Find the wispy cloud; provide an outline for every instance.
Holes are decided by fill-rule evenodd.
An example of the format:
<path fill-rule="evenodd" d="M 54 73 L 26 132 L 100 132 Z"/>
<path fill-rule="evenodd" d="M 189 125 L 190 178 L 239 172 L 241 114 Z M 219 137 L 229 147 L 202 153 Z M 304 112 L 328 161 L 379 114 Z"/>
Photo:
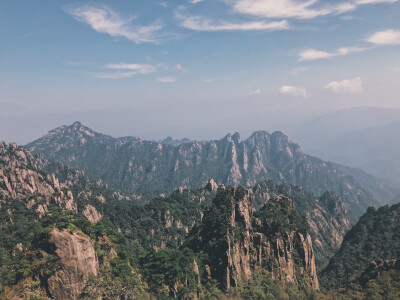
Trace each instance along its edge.
<path fill-rule="evenodd" d="M 245 14 L 261 17 L 272 18 L 289 18 L 310 19 L 318 16 L 330 14 L 330 9 L 321 9 L 313 8 L 313 5 L 318 1 L 314 0 L 303 1 L 289 0 L 278 0 L 280 1 L 272 0 L 234 0 L 229 2 L 231 2 L 235 11 L 240 13 Z"/>
<path fill-rule="evenodd" d="M 339 56 L 344 56 L 353 53 L 358 52 L 362 52 L 367 50 L 371 48 L 363 47 L 365 48 L 359 47 L 342 47 L 333 52 L 330 52 L 313 49 L 308 49 L 300 52 L 299 55 L 299 61 L 308 61 L 322 59 L 327 59 Z"/>
<path fill-rule="evenodd" d="M 332 91 L 335 93 L 348 93 L 353 94 L 362 93 L 363 91 L 363 85 L 362 81 L 360 77 L 355 78 L 351 79 L 347 79 L 340 81 L 334 81 L 327 84 L 324 88 Z"/>
<path fill-rule="evenodd" d="M 135 75 L 143 75 L 153 73 L 157 71 L 157 67 L 152 65 L 145 64 L 123 63 L 111 63 L 104 66 L 107 69 L 115 71 L 112 72 L 95 73 L 95 77 L 99 78 L 108 79 L 122 79 L 131 77 Z"/>
<path fill-rule="evenodd" d="M 343 56 L 348 55 L 352 53 L 361 52 L 373 49 L 373 48 L 381 46 L 389 46 L 400 45 L 400 30 L 388 29 L 388 30 L 376 32 L 367 37 L 364 41 L 370 44 L 366 47 L 343 47 L 338 49 L 334 51 L 326 51 L 314 49 L 309 49 L 299 52 L 299 61 L 309 61 L 321 59 L 328 59 L 339 56 Z M 374 1 L 372 0 L 363 0 L 366 1 Z"/>
<path fill-rule="evenodd" d="M 178 13 L 174 15 L 180 22 L 180 26 L 189 29 L 196 31 L 252 31 L 271 30 L 269 31 L 278 30 L 283 30 L 289 28 L 288 21 L 284 20 L 273 22 L 258 21 L 244 22 L 215 21 L 202 16 L 186 16 Z"/>
<path fill-rule="evenodd" d="M 164 83 L 173 83 L 177 80 L 175 78 L 171 77 L 161 77 L 157 78 L 157 81 Z"/>
<path fill-rule="evenodd" d="M 308 69 L 304 67 L 298 67 L 293 69 L 289 72 L 289 73 L 294 76 L 296 76 L 300 74 L 301 73 L 305 72 Z"/>
<path fill-rule="evenodd" d="M 94 73 L 95 77 L 105 79 L 122 79 L 129 78 L 137 74 L 137 72 L 125 72 L 117 71 L 119 72 L 101 73 Z"/>
<path fill-rule="evenodd" d="M 156 71 L 156 67 L 152 65 L 144 64 L 133 64 L 123 63 L 119 63 L 117 64 L 110 64 L 106 65 L 107 70 L 108 69 L 119 70 L 132 70 L 131 74 L 132 73 L 139 74 L 146 74 L 153 73 Z"/>
<path fill-rule="evenodd" d="M 306 88 L 302 87 L 289 86 L 285 85 L 280 88 L 280 93 L 283 95 L 298 97 L 307 97 L 308 94 Z"/>
<path fill-rule="evenodd" d="M 351 11 L 356 9 L 361 5 L 385 3 L 393 3 L 398 1 L 396 0 L 351 0 L 337 4 L 329 4 L 323 5 L 319 0 L 305 0 L 307 1 L 291 0 L 226 0 L 233 8 L 237 13 L 266 18 L 280 18 L 311 19 L 332 14 L 339 14 Z"/>
<path fill-rule="evenodd" d="M 176 64 L 173 68 L 173 70 L 179 71 L 183 73 L 187 72 L 187 69 L 180 64 Z"/>
<path fill-rule="evenodd" d="M 82 6 L 74 6 L 66 8 L 66 11 L 76 19 L 81 22 L 88 24 L 91 28 L 100 33 L 108 34 L 114 37 L 123 37 L 137 44 L 144 43 L 158 43 L 161 39 L 160 30 L 164 28 L 161 24 L 155 23 L 145 26 L 133 24 L 135 17 L 124 18 L 120 15 L 105 5 L 99 6 L 84 5 Z"/>
<path fill-rule="evenodd" d="M 191 0 L 190 3 L 195 4 L 205 1 L 203 0 Z"/>
<path fill-rule="evenodd" d="M 253 96 L 257 95 L 261 93 L 261 89 L 256 89 L 256 90 L 251 92 L 247 95 L 252 96 Z"/>
<path fill-rule="evenodd" d="M 400 45 L 400 30 L 396 30 L 390 29 L 389 30 L 381 31 L 375 33 L 369 36 L 366 40 L 368 42 L 372 44 L 380 46 L 391 45 Z"/>
<path fill-rule="evenodd" d="M 207 78 L 202 80 L 203 82 L 204 83 L 208 83 L 206 84 L 213 83 L 220 81 L 227 81 L 231 80 L 231 78 L 226 76 L 222 78 Z"/>

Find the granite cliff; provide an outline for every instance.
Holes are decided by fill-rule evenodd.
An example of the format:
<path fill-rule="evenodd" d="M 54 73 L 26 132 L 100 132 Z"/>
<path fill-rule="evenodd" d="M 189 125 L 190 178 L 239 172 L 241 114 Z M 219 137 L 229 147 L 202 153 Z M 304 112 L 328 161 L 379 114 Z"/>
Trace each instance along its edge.
<path fill-rule="evenodd" d="M 232 287 L 236 287 L 245 281 L 251 280 L 254 272 L 266 269 L 271 272 L 273 278 L 298 284 L 300 277 L 303 282 L 319 290 L 319 286 L 315 264 L 315 258 L 310 235 L 307 231 L 307 222 L 295 209 L 290 199 L 282 196 L 270 201 L 256 214 L 253 207 L 248 189 L 221 187 L 211 206 L 205 215 L 200 225 L 195 227 L 189 236 L 188 246 L 196 253 L 200 253 L 209 276 L 215 278 L 223 289 L 228 290 Z M 275 216 L 282 219 L 271 222 L 268 216 L 282 210 L 286 211 L 280 215 Z M 288 221 L 294 218 L 298 218 L 294 222 Z"/>

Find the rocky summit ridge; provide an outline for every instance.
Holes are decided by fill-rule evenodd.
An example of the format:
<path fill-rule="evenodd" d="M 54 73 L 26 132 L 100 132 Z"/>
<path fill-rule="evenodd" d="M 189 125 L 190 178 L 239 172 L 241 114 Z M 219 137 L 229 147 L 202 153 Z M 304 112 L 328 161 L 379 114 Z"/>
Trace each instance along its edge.
<path fill-rule="evenodd" d="M 369 191 L 370 185 L 363 186 L 352 176 L 348 175 L 338 166 L 303 153 L 299 145 L 290 140 L 287 136 L 280 132 L 269 133 L 265 131 L 254 132 L 249 138 L 242 140 L 238 133 L 230 134 L 219 140 L 165 144 L 161 142 L 147 141 L 133 137 L 114 138 L 94 131 L 78 122 L 71 125 L 58 127 L 34 142 L 25 146 L 34 152 L 84 171 L 87 176 L 94 179 L 100 178 L 114 188 L 146 197 L 151 197 L 162 193 L 167 194 L 180 187 L 192 189 L 203 187 L 211 177 L 218 183 L 234 186 L 241 185 L 247 187 L 264 180 L 272 180 L 278 183 L 288 183 L 302 186 L 317 195 L 321 195 L 328 190 L 336 191 L 346 203 L 350 217 L 353 222 L 369 207 L 389 199 L 378 199 Z M 376 189 L 385 189 L 382 185 Z"/>

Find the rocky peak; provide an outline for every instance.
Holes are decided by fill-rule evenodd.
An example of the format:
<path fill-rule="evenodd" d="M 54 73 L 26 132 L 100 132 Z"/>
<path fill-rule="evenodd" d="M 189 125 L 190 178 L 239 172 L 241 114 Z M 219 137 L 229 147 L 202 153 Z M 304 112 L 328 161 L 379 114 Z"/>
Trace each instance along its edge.
<path fill-rule="evenodd" d="M 168 136 L 168 137 L 160 141 L 161 144 L 165 144 L 173 146 L 178 146 L 185 143 L 190 143 L 191 141 L 191 140 L 186 138 L 180 139 L 174 139 L 170 136 Z"/>
<path fill-rule="evenodd" d="M 205 189 L 209 190 L 209 191 L 213 192 L 217 191 L 219 187 L 217 183 L 216 183 L 214 179 L 210 179 L 206 185 L 205 184 Z"/>
<path fill-rule="evenodd" d="M 241 143 L 241 138 L 239 133 L 237 132 L 235 132 L 232 136 L 233 141 L 237 144 Z"/>
<path fill-rule="evenodd" d="M 310 235 L 300 228 L 296 230 L 296 223 L 292 227 L 277 229 L 275 223 L 270 225 L 267 211 L 272 215 L 276 215 L 276 211 L 270 211 L 271 207 L 265 206 L 263 215 L 256 214 L 252 204 L 250 191 L 246 189 L 225 187 L 224 189 L 219 189 L 211 207 L 206 213 L 201 223 L 191 234 L 189 246 L 196 252 L 202 252 L 205 256 L 206 268 L 225 290 L 238 286 L 241 282 L 252 278 L 254 272 L 265 269 L 271 272 L 274 278 L 288 282 L 298 283 L 296 268 L 304 278 L 304 282 L 318 290 L 319 285 L 316 273 L 314 252 Z M 283 197 L 269 201 L 281 205 L 288 205 L 289 210 L 294 210 L 292 202 Z M 289 220 L 290 216 L 284 216 Z"/>

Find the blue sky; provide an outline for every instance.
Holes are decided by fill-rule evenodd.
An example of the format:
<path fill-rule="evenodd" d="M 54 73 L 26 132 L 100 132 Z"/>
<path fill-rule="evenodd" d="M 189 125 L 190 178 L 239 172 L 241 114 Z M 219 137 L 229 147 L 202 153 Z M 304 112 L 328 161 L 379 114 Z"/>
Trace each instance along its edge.
<path fill-rule="evenodd" d="M 120 1 L 33 1 L 5 0 L 0 2 L 0 117 L 22 122 L 26 126 L 37 124 L 34 131 L 18 130 L 12 133 L 17 141 L 26 142 L 43 130 L 78 119 L 115 135 L 137 135 L 149 138 L 160 138 L 168 133 L 180 137 L 205 138 L 227 131 L 249 131 L 257 129 L 270 129 L 279 112 L 286 112 L 287 117 L 356 106 L 400 107 L 400 1 L 390 0 L 297 1 L 293 0 L 176 0 L 164 1 L 142 0 Z M 103 119 L 96 122 L 95 113 Z M 13 139 L 10 135 L 2 139 Z"/>

